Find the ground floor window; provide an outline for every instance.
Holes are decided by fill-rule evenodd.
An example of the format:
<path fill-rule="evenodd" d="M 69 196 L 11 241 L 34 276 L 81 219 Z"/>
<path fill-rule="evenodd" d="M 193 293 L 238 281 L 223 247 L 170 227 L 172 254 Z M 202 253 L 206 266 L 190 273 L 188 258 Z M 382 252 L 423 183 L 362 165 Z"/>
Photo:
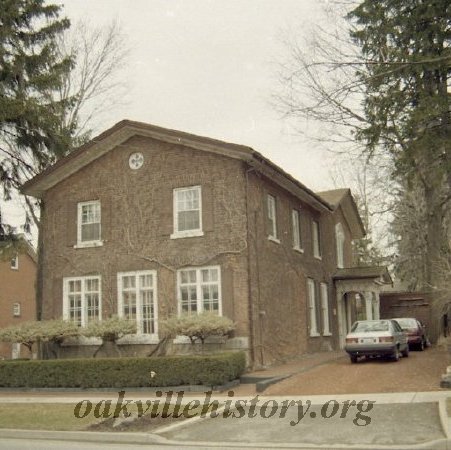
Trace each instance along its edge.
<path fill-rule="evenodd" d="M 221 276 L 219 265 L 210 267 L 192 268 L 177 271 L 177 285 L 179 313 L 196 314 L 209 311 L 222 316 Z"/>
<path fill-rule="evenodd" d="M 321 309 L 322 313 L 323 333 L 324 336 L 330 336 L 331 334 L 330 328 L 329 313 L 329 308 L 328 287 L 328 283 L 320 283 L 321 291 Z"/>
<path fill-rule="evenodd" d="M 78 277 L 64 278 L 63 283 L 63 315 L 64 319 L 74 322 L 79 326 L 86 326 L 92 321 L 101 319 L 101 281 L 100 276 L 86 276 L 84 277 Z"/>
<path fill-rule="evenodd" d="M 136 271 L 134 272 L 123 272 L 118 274 L 118 283 L 119 315 L 137 323 L 137 333 L 147 335 L 158 335 L 157 322 L 158 317 L 157 304 L 157 284 L 155 271 Z"/>
<path fill-rule="evenodd" d="M 309 278 L 307 281 L 308 295 L 309 319 L 310 325 L 310 336 L 312 337 L 319 336 L 318 329 L 319 329 L 318 325 L 317 306 L 317 301 L 315 281 Z"/>

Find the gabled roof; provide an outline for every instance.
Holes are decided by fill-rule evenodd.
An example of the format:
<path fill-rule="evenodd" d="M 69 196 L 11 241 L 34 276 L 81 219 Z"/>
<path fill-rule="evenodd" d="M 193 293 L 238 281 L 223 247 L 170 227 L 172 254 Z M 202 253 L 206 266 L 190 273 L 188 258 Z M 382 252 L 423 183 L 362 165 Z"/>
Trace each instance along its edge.
<path fill-rule="evenodd" d="M 319 195 L 331 205 L 332 205 L 335 210 L 338 207 L 345 196 L 350 193 L 350 189 L 346 188 L 343 188 L 339 189 L 331 190 L 319 192 L 317 194 Z"/>
<path fill-rule="evenodd" d="M 386 266 L 372 266 L 368 267 L 354 267 L 348 268 L 338 269 L 334 276 L 333 275 L 334 280 L 341 280 L 364 279 L 368 279 L 381 280 L 383 283 L 392 284 L 393 281 L 390 275 Z"/>
<path fill-rule="evenodd" d="M 361 219 L 357 206 L 349 188 L 343 188 L 341 189 L 336 189 L 316 193 L 329 204 L 331 205 L 334 211 L 341 207 L 352 234 L 352 239 L 358 239 L 363 237 L 366 233 L 365 228 Z"/>
<path fill-rule="evenodd" d="M 182 145 L 203 151 L 219 154 L 244 161 L 261 173 L 265 175 L 281 186 L 319 210 L 324 209 L 333 210 L 326 200 L 316 194 L 261 154 L 249 147 L 191 134 L 144 123 L 127 120 L 123 120 L 58 161 L 53 165 L 24 184 L 21 189 L 22 193 L 36 197 L 41 198 L 46 191 L 100 157 L 117 146 L 122 144 L 132 137 L 137 136 L 143 136 L 170 143 Z"/>

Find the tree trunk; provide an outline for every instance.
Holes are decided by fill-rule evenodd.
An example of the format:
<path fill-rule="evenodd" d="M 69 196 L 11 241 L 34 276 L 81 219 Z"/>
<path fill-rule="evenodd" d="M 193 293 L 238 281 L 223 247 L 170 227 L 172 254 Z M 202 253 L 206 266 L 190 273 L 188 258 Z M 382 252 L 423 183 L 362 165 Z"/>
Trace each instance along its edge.
<path fill-rule="evenodd" d="M 439 190 L 429 186 L 425 191 L 426 217 L 427 236 L 425 262 L 425 271 L 426 271 L 423 289 L 430 290 L 436 289 L 439 285 L 439 281 L 440 274 L 436 269 L 442 257 L 442 251 L 443 245 L 446 241 L 446 233 L 443 224 L 443 210 L 440 204 L 440 200 L 441 196 Z"/>
<path fill-rule="evenodd" d="M 95 358 L 110 358 L 121 357 L 122 355 L 120 350 L 116 343 L 111 341 L 104 341 L 100 347 L 96 350 L 93 356 Z"/>

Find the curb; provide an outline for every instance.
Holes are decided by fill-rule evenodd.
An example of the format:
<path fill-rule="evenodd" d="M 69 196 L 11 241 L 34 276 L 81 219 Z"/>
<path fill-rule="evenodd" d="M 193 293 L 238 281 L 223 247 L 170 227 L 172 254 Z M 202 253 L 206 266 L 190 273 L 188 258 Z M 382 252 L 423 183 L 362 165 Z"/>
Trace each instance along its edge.
<path fill-rule="evenodd" d="M 256 392 L 259 393 L 263 392 L 270 386 L 277 383 L 289 378 L 294 375 L 286 375 L 284 376 L 275 377 L 271 378 L 262 380 L 263 381 L 256 382 Z"/>
<path fill-rule="evenodd" d="M 336 444 L 332 445 L 300 443 L 284 443 L 266 442 L 252 443 L 188 441 L 182 442 L 167 439 L 156 434 L 146 433 L 127 433 L 77 432 L 43 431 L 28 430 L 4 429 L 0 431 L 0 439 L 31 440 L 50 440 L 79 442 L 132 444 L 151 444 L 168 445 L 199 448 L 200 447 L 235 448 L 255 448 L 264 449 L 268 448 L 303 449 L 328 449 L 333 450 L 338 449 L 393 450 L 406 450 L 410 449 L 421 450 L 447 450 L 451 448 L 451 440 L 447 439 L 441 439 L 419 444 L 413 444 L 405 445 L 399 444 L 395 445 L 351 444 Z"/>
<path fill-rule="evenodd" d="M 7 393 L 13 392 L 24 393 L 73 393 L 80 394 L 92 392 L 107 393 L 117 393 L 118 391 L 126 389 L 133 392 L 154 393 L 159 391 L 164 392 L 172 391 L 175 392 L 195 393 L 214 392 L 224 392 L 240 385 L 240 380 L 236 379 L 218 386 L 194 385 L 169 386 L 163 387 L 146 387 L 104 388 L 31 388 L 26 387 L 10 388 L 0 387 L 0 394 L 4 392 Z"/>
<path fill-rule="evenodd" d="M 447 399 L 442 399 L 438 401 L 439 412 L 440 422 L 444 433 L 447 439 L 451 440 L 450 418 L 449 418 L 447 410 Z"/>

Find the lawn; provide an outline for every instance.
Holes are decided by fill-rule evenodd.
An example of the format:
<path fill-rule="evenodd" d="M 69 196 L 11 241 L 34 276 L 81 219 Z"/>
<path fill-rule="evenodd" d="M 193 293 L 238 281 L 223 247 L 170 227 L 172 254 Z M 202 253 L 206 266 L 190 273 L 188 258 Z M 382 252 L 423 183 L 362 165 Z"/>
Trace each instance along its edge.
<path fill-rule="evenodd" d="M 0 405 L 0 428 L 37 430 L 64 431 L 76 431 L 85 430 L 90 425 L 101 421 L 92 415 L 82 419 L 75 417 L 74 412 L 75 404 L 41 404 L 37 403 L 29 404 L 12 404 L 4 404 Z"/>
<path fill-rule="evenodd" d="M 65 404 L 39 403 L 28 404 L 20 403 L 0 404 L 0 428 L 15 429 L 61 431 L 141 431 L 143 432 L 150 431 L 158 427 L 169 425 L 175 421 L 184 420 L 186 417 L 172 418 L 154 417 L 150 412 L 145 414 L 141 417 L 136 417 L 139 412 L 135 403 L 128 406 L 128 410 L 137 418 L 131 423 L 124 423 L 117 427 L 113 428 L 114 418 L 105 419 L 101 418 L 96 418 L 93 413 L 94 409 L 84 418 L 78 418 L 75 413 L 76 401 L 72 403 Z M 195 416 L 201 414 L 201 408 L 190 408 L 190 416 Z M 165 412 L 171 414 L 174 406 L 169 404 Z M 157 409 L 159 414 L 162 414 L 163 406 Z M 83 416 L 85 409 L 81 409 L 79 416 Z"/>

